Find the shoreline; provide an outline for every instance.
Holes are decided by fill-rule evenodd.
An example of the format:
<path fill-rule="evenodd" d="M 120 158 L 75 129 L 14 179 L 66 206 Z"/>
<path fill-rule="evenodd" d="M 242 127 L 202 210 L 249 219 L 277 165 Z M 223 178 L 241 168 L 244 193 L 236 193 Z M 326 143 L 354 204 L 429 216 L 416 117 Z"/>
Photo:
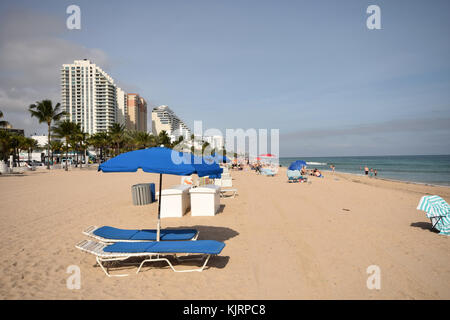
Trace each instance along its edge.
<path fill-rule="evenodd" d="M 377 180 L 381 180 L 395 182 L 409 184 L 414 184 L 426 186 L 439 187 L 450 188 L 450 185 L 432 184 L 434 183 L 415 181 L 405 180 L 401 180 L 392 178 L 384 177 L 376 176 L 378 177 L 368 177 L 368 178 Z M 353 176 L 362 177 L 366 177 L 366 175 L 365 174 L 361 174 L 348 172 L 340 171 L 336 170 L 335 173 L 352 175 Z M 332 173 L 332 171 L 328 169 L 322 169 L 321 171 L 329 173 Z M 279 168 L 283 168 L 287 170 L 287 166 L 283 166 Z"/>

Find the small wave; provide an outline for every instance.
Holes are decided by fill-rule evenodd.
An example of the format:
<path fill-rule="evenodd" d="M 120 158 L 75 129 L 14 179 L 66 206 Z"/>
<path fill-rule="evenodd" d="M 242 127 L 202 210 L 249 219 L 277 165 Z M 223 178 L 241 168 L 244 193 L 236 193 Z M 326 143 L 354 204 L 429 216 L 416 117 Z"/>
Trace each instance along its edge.
<path fill-rule="evenodd" d="M 306 162 L 308 166 L 309 165 L 319 165 L 323 166 L 327 165 L 327 163 L 315 162 Z"/>

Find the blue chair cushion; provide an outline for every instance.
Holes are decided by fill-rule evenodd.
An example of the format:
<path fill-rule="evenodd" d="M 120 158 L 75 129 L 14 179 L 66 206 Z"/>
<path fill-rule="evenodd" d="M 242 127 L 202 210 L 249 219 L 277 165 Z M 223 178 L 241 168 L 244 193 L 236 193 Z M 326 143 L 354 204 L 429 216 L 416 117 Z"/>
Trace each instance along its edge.
<path fill-rule="evenodd" d="M 197 231 L 193 229 L 162 229 L 160 232 L 160 240 L 164 241 L 185 240 L 190 240 L 196 235 Z M 157 235 L 156 230 L 141 230 L 132 236 L 130 240 L 149 240 L 156 241 Z"/>
<path fill-rule="evenodd" d="M 106 239 L 117 240 L 133 240 L 152 241 L 156 241 L 157 233 L 156 235 L 156 230 L 136 230 L 120 229 L 108 226 L 104 226 L 99 228 L 92 233 L 95 235 Z M 161 229 L 160 239 L 165 241 L 172 240 L 190 240 L 196 235 L 197 231 L 193 229 Z"/>
<path fill-rule="evenodd" d="M 170 253 L 215 254 L 219 254 L 226 245 L 222 242 L 211 240 L 199 240 L 195 241 L 179 241 L 147 242 L 118 242 L 108 246 L 103 249 L 105 252 L 126 253 Z"/>
<path fill-rule="evenodd" d="M 121 240 L 129 240 L 140 230 L 132 230 L 120 229 L 108 226 L 104 226 L 100 228 L 99 228 L 93 232 L 94 235 L 108 239 Z"/>

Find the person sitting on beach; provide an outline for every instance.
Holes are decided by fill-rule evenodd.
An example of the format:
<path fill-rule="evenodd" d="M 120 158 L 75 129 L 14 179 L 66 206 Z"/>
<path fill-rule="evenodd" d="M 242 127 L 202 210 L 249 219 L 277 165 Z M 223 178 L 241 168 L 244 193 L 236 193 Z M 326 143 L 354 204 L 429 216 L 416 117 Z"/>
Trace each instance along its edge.
<path fill-rule="evenodd" d="M 302 174 L 300 175 L 307 175 L 307 172 L 305 166 L 303 166 L 300 173 Z"/>
<path fill-rule="evenodd" d="M 320 171 L 316 169 L 315 173 L 314 173 L 316 177 L 323 177 L 323 176 Z"/>

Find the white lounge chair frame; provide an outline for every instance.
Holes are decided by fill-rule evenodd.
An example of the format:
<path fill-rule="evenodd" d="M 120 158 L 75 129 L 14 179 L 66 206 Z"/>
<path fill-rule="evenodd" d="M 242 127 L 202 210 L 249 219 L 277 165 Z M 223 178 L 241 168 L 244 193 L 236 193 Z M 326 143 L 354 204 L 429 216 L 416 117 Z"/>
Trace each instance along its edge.
<path fill-rule="evenodd" d="M 161 257 L 165 255 L 173 255 L 177 260 L 181 259 L 174 253 L 153 253 L 149 252 L 135 253 L 119 253 L 105 252 L 103 249 L 110 244 L 107 244 L 90 240 L 83 240 L 75 246 L 77 248 L 85 252 L 90 253 L 96 256 L 96 261 L 104 272 L 109 277 L 122 277 L 130 275 L 128 274 L 115 274 L 113 275 L 108 272 L 108 267 L 103 264 L 104 262 L 123 261 L 133 257 L 149 257 L 142 261 L 139 266 L 136 275 L 140 271 L 143 265 L 147 262 L 151 262 L 164 261 L 169 265 L 174 272 L 202 272 L 206 266 L 210 258 L 211 254 L 204 254 L 200 257 L 189 257 L 189 259 L 206 259 L 201 267 L 187 270 L 177 270 L 167 258 Z"/>
<path fill-rule="evenodd" d="M 233 194 L 232 196 L 234 199 L 235 195 L 238 195 L 238 190 L 236 189 L 221 189 L 220 192 L 220 196 L 223 198 L 225 198 L 225 193 L 228 192 L 232 192 Z"/>
<path fill-rule="evenodd" d="M 93 238 L 104 244 L 109 244 L 117 242 L 137 242 L 156 241 L 154 240 L 130 240 L 110 239 L 101 237 L 94 234 L 94 232 L 100 227 L 96 226 L 91 226 L 81 232 L 83 233 L 83 234 Z M 197 229 L 197 232 L 192 239 L 185 241 L 193 241 L 197 240 L 199 235 L 199 231 Z"/>

